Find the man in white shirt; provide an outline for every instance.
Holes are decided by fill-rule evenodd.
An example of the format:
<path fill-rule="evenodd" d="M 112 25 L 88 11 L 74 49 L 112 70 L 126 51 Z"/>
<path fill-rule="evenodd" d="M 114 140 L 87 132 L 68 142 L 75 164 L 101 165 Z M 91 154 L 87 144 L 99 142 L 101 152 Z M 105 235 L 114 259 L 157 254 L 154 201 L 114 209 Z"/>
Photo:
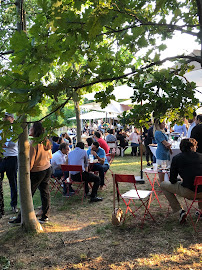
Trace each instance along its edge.
<path fill-rule="evenodd" d="M 17 171 L 18 163 L 17 159 L 18 155 L 18 145 L 17 141 L 16 143 L 10 140 L 12 139 L 7 139 L 7 140 L 3 147 L 3 158 L 0 162 L 0 171 L 2 179 L 3 179 L 4 173 L 5 171 L 9 182 L 11 193 L 11 204 L 12 210 L 15 214 L 16 213 L 18 212 L 17 205 Z M 13 114 L 7 113 L 5 113 L 5 116 L 3 120 L 6 121 L 10 122 L 11 124 L 14 122 L 14 118 Z M 0 139 L 1 141 L 1 137 L 0 135 Z"/>
<path fill-rule="evenodd" d="M 63 175 L 63 170 L 62 172 L 61 166 L 62 164 L 66 164 L 68 163 L 68 159 L 69 147 L 68 143 L 63 143 L 59 145 L 59 150 L 54 153 L 51 160 L 51 164 L 53 171 L 53 175 L 58 178 L 60 179 Z M 64 195 L 67 195 L 67 189 L 67 185 L 64 181 L 63 184 L 63 191 Z M 69 186 L 69 193 L 68 195 L 72 195 L 74 192 L 70 184 Z M 68 178 L 69 176 L 69 172 L 64 172 L 64 180 Z"/>
<path fill-rule="evenodd" d="M 195 113 L 197 112 L 193 112 L 193 118 L 188 120 L 189 124 L 190 124 L 187 134 L 187 138 L 190 138 L 191 137 L 191 133 L 192 129 L 196 126 L 196 122 L 195 122 L 197 114 Z"/>

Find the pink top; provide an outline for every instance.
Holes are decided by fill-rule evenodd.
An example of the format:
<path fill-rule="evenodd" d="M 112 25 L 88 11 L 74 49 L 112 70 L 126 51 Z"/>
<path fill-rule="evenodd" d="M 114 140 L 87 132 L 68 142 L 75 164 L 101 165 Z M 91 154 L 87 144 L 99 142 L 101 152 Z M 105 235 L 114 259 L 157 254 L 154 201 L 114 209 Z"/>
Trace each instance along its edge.
<path fill-rule="evenodd" d="M 138 135 L 138 134 L 133 132 L 133 134 L 132 132 L 129 138 L 129 140 L 133 143 L 139 144 L 140 140 L 140 135 Z"/>

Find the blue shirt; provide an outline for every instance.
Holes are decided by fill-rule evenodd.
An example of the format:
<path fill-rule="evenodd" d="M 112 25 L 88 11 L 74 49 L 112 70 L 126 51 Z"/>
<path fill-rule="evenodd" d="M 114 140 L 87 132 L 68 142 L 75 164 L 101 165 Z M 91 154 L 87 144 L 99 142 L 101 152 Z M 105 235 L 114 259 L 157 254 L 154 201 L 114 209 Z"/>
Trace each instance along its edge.
<path fill-rule="evenodd" d="M 99 157 L 101 158 L 105 158 L 104 164 L 110 165 L 109 164 L 107 160 L 106 155 L 106 154 L 103 148 L 99 147 L 97 152 L 96 152 Z M 91 149 L 90 147 L 87 151 L 87 152 L 88 158 L 91 153 Z M 95 160 L 95 157 L 94 158 Z"/>
<path fill-rule="evenodd" d="M 174 127 L 174 132 L 176 132 L 180 133 L 180 136 L 183 132 L 185 134 L 182 136 L 186 136 L 187 132 L 186 125 L 185 124 L 181 125 L 179 125 L 175 124 Z"/>
<path fill-rule="evenodd" d="M 190 138 L 191 137 L 191 133 L 192 129 L 196 126 L 196 122 L 194 120 L 194 122 L 190 124 L 187 134 L 187 138 Z"/>
<path fill-rule="evenodd" d="M 60 145 L 57 143 L 53 141 L 52 148 L 52 153 L 56 153 L 54 152 L 58 151 Z"/>
<path fill-rule="evenodd" d="M 161 131 L 158 131 L 158 129 L 155 133 L 155 139 L 157 143 L 156 158 L 160 160 L 170 160 L 170 156 L 169 149 L 166 148 L 162 142 L 163 141 L 165 140 L 168 141 L 168 138 L 166 134 Z"/>
<path fill-rule="evenodd" d="M 75 148 L 75 149 L 68 154 L 68 165 L 82 165 L 83 172 L 84 170 L 85 172 L 85 169 L 88 165 L 88 158 L 87 154 L 85 150 L 78 147 Z M 74 175 L 78 173 L 77 171 L 70 171 L 71 174 Z"/>
<path fill-rule="evenodd" d="M 117 141 L 117 139 L 114 135 L 110 134 L 109 133 L 106 137 L 106 141 L 109 142 L 113 142 Z"/>

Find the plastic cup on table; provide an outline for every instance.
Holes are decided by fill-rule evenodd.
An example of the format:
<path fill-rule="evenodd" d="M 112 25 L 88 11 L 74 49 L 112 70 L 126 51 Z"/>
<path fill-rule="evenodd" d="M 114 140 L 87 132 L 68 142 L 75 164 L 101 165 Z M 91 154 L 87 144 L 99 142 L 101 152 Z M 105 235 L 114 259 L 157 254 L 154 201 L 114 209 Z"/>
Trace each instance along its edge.
<path fill-rule="evenodd" d="M 94 159 L 92 154 L 90 154 L 89 157 L 90 163 L 94 163 L 93 162 Z"/>
<path fill-rule="evenodd" d="M 158 165 L 157 163 L 153 163 L 153 170 L 156 171 L 157 171 Z"/>
<path fill-rule="evenodd" d="M 167 161 L 165 160 L 163 160 L 161 164 L 161 168 L 164 169 L 168 168 L 167 167 Z"/>

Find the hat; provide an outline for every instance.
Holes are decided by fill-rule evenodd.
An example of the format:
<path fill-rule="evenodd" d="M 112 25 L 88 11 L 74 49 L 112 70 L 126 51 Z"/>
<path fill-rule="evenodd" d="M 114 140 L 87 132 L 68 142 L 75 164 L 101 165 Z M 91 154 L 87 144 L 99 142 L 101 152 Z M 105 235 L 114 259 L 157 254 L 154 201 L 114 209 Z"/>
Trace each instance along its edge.
<path fill-rule="evenodd" d="M 14 115 L 10 113 L 7 113 L 6 111 L 5 116 L 6 117 L 10 117 L 14 118 Z"/>

